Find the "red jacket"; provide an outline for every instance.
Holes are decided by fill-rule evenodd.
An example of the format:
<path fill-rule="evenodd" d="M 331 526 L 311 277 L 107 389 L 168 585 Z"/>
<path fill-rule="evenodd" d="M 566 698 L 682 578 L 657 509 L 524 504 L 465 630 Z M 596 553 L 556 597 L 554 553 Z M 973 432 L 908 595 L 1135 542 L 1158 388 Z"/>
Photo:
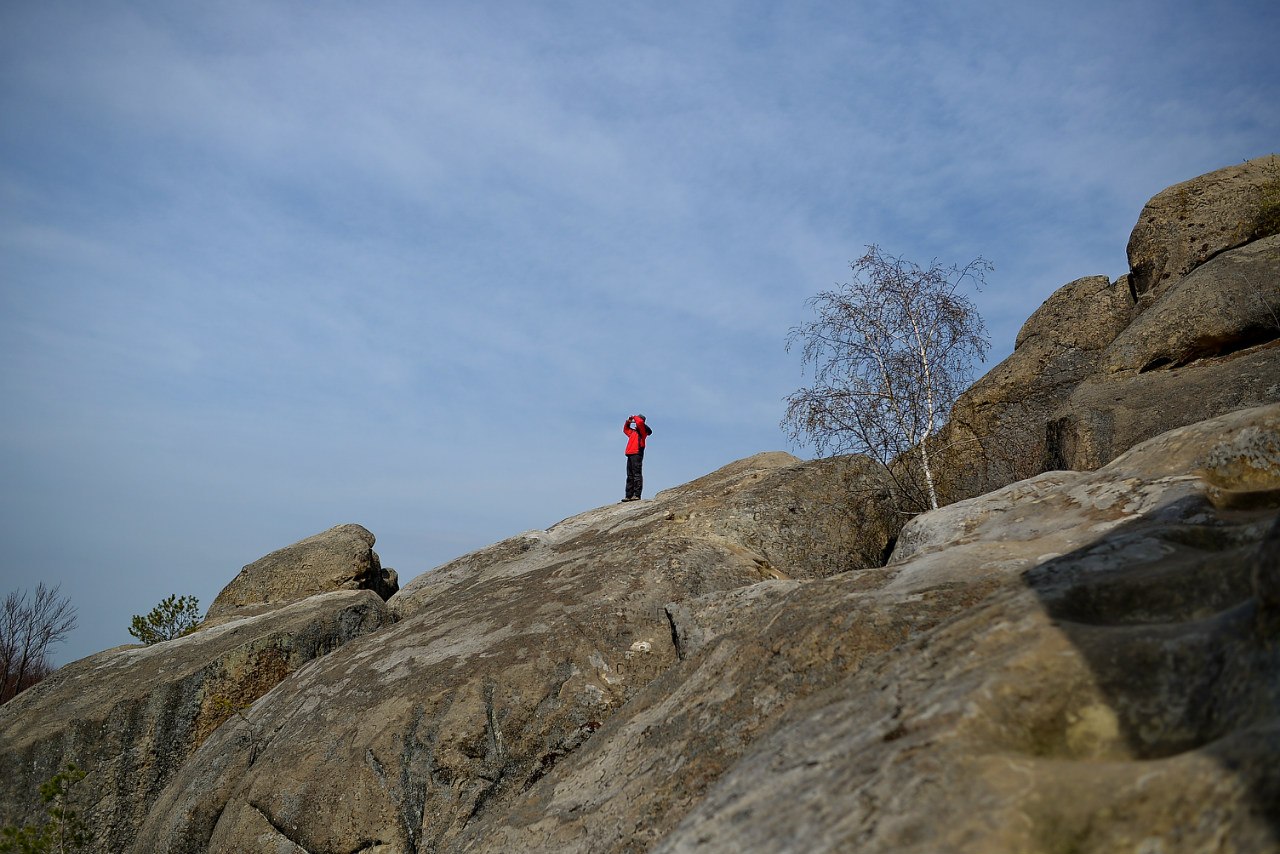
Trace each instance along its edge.
<path fill-rule="evenodd" d="M 653 432 L 647 425 L 642 417 L 630 417 L 624 422 L 623 431 L 628 437 L 628 441 L 625 453 L 629 456 L 643 452 L 647 438 Z M 630 427 L 633 419 L 636 425 L 635 430 Z"/>

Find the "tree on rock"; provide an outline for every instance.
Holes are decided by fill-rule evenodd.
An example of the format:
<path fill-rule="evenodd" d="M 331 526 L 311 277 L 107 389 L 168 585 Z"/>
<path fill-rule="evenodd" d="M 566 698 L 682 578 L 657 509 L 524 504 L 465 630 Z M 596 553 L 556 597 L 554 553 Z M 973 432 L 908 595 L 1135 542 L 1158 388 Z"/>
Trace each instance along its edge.
<path fill-rule="evenodd" d="M 989 346 L 983 320 L 964 289 L 981 285 L 992 266 L 980 257 L 964 266 L 943 267 L 934 260 L 927 269 L 871 246 L 852 266 L 852 280 L 808 300 L 818 317 L 789 331 L 787 349 L 800 345 L 803 365 L 812 368 L 814 383 L 789 395 L 783 425 L 793 439 L 811 441 L 820 454 L 862 453 L 879 462 L 892 477 L 906 509 L 916 511 L 938 507 L 928 439 L 943 425 L 958 395 L 969 386 L 974 360 L 982 361 Z"/>
<path fill-rule="evenodd" d="M 174 594 L 163 600 L 145 616 L 133 615 L 129 633 L 146 645 L 181 637 L 194 631 L 200 621 L 198 598 L 191 596 L 178 596 Z"/>

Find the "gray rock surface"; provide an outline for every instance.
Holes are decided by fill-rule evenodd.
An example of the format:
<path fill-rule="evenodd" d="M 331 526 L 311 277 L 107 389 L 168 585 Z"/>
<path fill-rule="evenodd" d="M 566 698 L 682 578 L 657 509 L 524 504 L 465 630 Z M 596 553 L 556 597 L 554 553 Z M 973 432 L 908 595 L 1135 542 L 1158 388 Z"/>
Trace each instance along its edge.
<path fill-rule="evenodd" d="M 1104 351 L 1131 321 L 1133 307 L 1126 279 L 1113 282 L 1102 276 L 1090 276 L 1068 283 L 1055 292 L 1024 324 L 1017 337 L 1014 352 L 988 372 L 960 397 L 938 441 L 939 487 L 947 502 L 972 497 L 1043 471 L 1047 459 L 1046 426 L 1075 386 L 1096 373 Z"/>
<path fill-rule="evenodd" d="M 1157 299 L 1106 347 L 1100 373 L 1143 372 L 1163 367 L 1178 368 L 1204 358 L 1226 355 L 1280 337 L 1280 234 L 1222 253 L 1167 287 Z"/>
<path fill-rule="evenodd" d="M 1270 406 L 1174 431 L 1135 449 L 1099 472 L 1050 474 L 916 519 L 901 536 L 910 546 L 886 568 L 796 585 L 767 581 L 754 590 L 707 594 L 684 613 L 704 639 L 695 652 L 650 684 L 583 746 L 504 810 L 479 817 L 451 851 L 974 852 L 1280 850 L 1280 652 L 1250 629 L 1260 600 L 1249 578 L 1268 550 L 1278 506 L 1222 512 L 1207 499 L 1204 473 L 1215 450 L 1249 433 L 1280 441 L 1280 408 Z M 1240 462 L 1224 451 L 1216 466 Z"/>
<path fill-rule="evenodd" d="M 92 851 L 119 852 L 127 848 L 162 789 L 195 751 L 226 721 L 239 719 L 251 704 L 308 662 L 355 638 L 391 624 L 392 618 L 384 602 L 370 591 L 347 591 L 316 596 L 268 614 L 237 619 L 176 639 L 148 646 L 128 646 L 109 650 L 67 665 L 0 708 L 0 824 L 22 824 L 43 814 L 37 795 L 38 786 L 71 761 L 89 774 L 75 789 L 83 817 L 96 836 Z"/>
<path fill-rule="evenodd" d="M 802 852 L 1280 852 L 1280 341 L 1267 339 L 1265 316 L 1240 305 L 1256 277 L 1275 295 L 1275 239 L 1233 244 L 1225 224 L 1246 214 L 1258 181 L 1250 163 L 1158 195 L 1135 230 L 1133 274 L 1116 282 L 1092 276 L 1062 287 L 1022 328 L 1014 354 L 962 398 L 942 447 L 1008 446 L 1003 471 L 971 453 L 943 458 L 952 495 L 987 490 L 907 523 L 893 514 L 885 476 L 859 456 L 804 463 L 784 453 L 759 454 L 642 502 L 605 506 L 460 557 L 396 589 L 365 528 L 343 525 L 252 563 L 226 588 L 198 633 L 154 647 L 112 650 L 71 665 L 0 709 L 0 823 L 36 814 L 35 786 L 68 759 L 90 771 L 75 793 L 97 836 L 92 851 L 140 854 L 733 851 Z"/>
<path fill-rule="evenodd" d="M 322 593 L 339 590 L 370 589 L 386 600 L 398 590 L 398 580 L 393 570 L 383 569 L 374 549 L 375 536 L 361 525 L 344 523 L 269 554 L 247 565 L 218 595 L 208 610 L 206 624 L 213 624 L 226 618 L 261 613 Z"/>
<path fill-rule="evenodd" d="M 1049 465 L 1054 468 L 1091 469 L 1103 465 L 1125 450 L 1164 431 L 1238 409 L 1256 406 L 1280 400 L 1280 342 L 1274 341 L 1224 356 L 1203 359 L 1179 368 L 1164 368 L 1142 373 L 1129 373 L 1090 377 L 1074 389 L 1048 426 Z"/>
<path fill-rule="evenodd" d="M 597 508 L 542 531 L 527 532 L 428 572 L 390 600 L 401 622 L 371 637 L 351 643 L 290 679 L 288 690 L 276 690 L 213 735 L 162 794 L 135 843 L 135 852 L 288 850 L 398 852 L 448 850 L 481 815 L 493 814 L 554 769 L 685 652 L 666 605 L 771 579 L 823 577 L 853 567 L 857 543 L 833 491 L 841 488 L 856 459 L 802 463 L 787 454 L 761 454 L 645 501 Z M 889 537 L 882 531 L 871 550 L 881 552 Z"/>
<path fill-rule="evenodd" d="M 1143 209 L 1129 239 L 1127 251 L 1131 270 L 1131 284 L 1140 309 L 1144 309 L 1184 275 L 1222 251 L 1240 246 L 1257 237 L 1255 225 L 1260 213 L 1264 186 L 1280 181 L 1280 158 L 1268 155 L 1206 174 L 1170 187 L 1153 197 Z"/>

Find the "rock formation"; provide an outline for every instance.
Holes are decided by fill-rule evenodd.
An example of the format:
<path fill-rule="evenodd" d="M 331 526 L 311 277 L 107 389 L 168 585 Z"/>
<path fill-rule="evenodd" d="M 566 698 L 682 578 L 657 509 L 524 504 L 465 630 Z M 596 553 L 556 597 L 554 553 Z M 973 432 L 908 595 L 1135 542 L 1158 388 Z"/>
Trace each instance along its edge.
<path fill-rule="evenodd" d="M 941 446 L 951 504 L 901 525 L 877 468 L 858 456 L 803 462 L 783 453 L 759 454 L 642 502 L 602 507 L 460 557 L 395 590 L 363 527 L 341 526 L 252 563 L 223 591 L 200 632 L 152 647 L 113 649 L 66 667 L 0 709 L 0 824 L 36 814 L 35 786 L 68 760 L 90 772 L 75 790 L 100 852 L 147 854 L 518 852 L 928 852 L 1197 851 L 1280 852 L 1280 341 L 1277 238 L 1224 224 L 1248 219 L 1262 169 L 1256 162 L 1178 186 L 1151 201 L 1130 245 L 1135 270 L 1118 281 L 1086 276 L 1062 288 L 1023 326 L 1014 353 L 961 399 Z M 1220 235 L 1194 246 L 1187 229 Z"/>
<path fill-rule="evenodd" d="M 653 679 L 670 669 L 683 652 L 667 604 L 772 579 L 830 576 L 857 546 L 838 522 L 824 478 L 839 486 L 841 461 L 802 463 L 787 454 L 760 454 L 644 502 L 599 508 L 542 531 L 527 532 L 428 572 L 391 600 L 401 622 L 363 643 L 351 643 L 256 705 L 246 719 L 223 727 L 161 797 L 139 838 L 137 851 L 257 850 L 288 841 L 306 850 L 445 851 L 478 818 L 548 776 Z M 246 732 L 272 733 L 263 749 L 255 749 Z M 813 531 L 835 531 L 829 539 L 815 541 Z M 882 549 L 887 535 L 881 533 L 872 550 Z"/>
<path fill-rule="evenodd" d="M 70 761 L 90 773 L 80 790 L 93 792 L 81 814 L 96 833 L 94 851 L 119 852 L 128 848 L 157 796 L 195 751 L 229 720 L 240 719 L 255 701 L 306 663 L 327 654 L 353 638 L 375 631 L 393 622 L 385 603 L 369 590 L 320 594 L 268 614 L 231 620 L 183 637 L 149 646 L 127 646 L 105 651 L 62 667 L 43 682 L 0 707 L 0 824 L 33 820 L 39 813 L 36 787 Z"/>
<path fill-rule="evenodd" d="M 707 641 L 640 694 L 572 757 L 508 807 L 479 820 L 453 850 L 481 851 L 971 851 L 976 852 L 1277 850 L 1280 827 L 1280 649 L 1250 631 L 1261 601 L 1250 584 L 1251 564 L 1273 560 L 1267 533 L 1279 508 L 1221 512 L 1205 497 L 1205 480 L 1186 472 L 1238 464 L 1261 435 L 1280 440 L 1280 405 L 1173 430 L 1095 473 L 1054 472 L 917 518 L 904 529 L 894 561 L 886 568 L 799 584 L 772 583 L 699 599 L 684 611 Z M 1280 455 L 1268 462 L 1272 485 L 1280 484 Z"/>
<path fill-rule="evenodd" d="M 379 556 L 371 549 L 376 539 L 371 532 L 356 523 L 337 526 L 267 555 L 248 565 L 221 591 L 208 610 L 206 623 L 213 623 L 232 616 L 244 616 L 265 612 L 322 593 L 337 590 L 371 589 L 385 601 L 399 589 L 395 570 L 382 569 Z"/>
<path fill-rule="evenodd" d="M 1280 400 L 1280 240 L 1258 224 L 1275 219 L 1263 203 L 1280 204 L 1280 159 L 1270 156 L 1213 172 L 1163 191 L 1146 205 L 1129 241 L 1130 273 L 1113 282 L 1096 275 L 1065 284 L 1033 314 L 1017 337 L 1014 352 L 975 383 L 958 401 L 947 426 L 937 440 L 941 491 L 951 501 L 972 497 L 1047 469 L 1096 469 L 1131 447 L 1162 432 L 1238 409 Z"/>
<path fill-rule="evenodd" d="M 1276 188 L 1280 186 L 1280 159 L 1273 154 L 1219 170 L 1170 187 L 1153 197 L 1143 209 L 1128 242 L 1127 251 L 1131 271 L 1130 284 L 1135 300 L 1144 306 L 1160 296 L 1164 290 L 1203 263 L 1222 252 L 1267 235 L 1274 216 L 1263 207 L 1269 202 L 1274 204 Z"/>
<path fill-rule="evenodd" d="M 1047 463 L 1046 431 L 1052 416 L 1078 385 L 1097 372 L 1106 348 L 1130 324 L 1134 310 L 1127 283 L 1122 279 L 1113 283 L 1104 276 L 1089 276 L 1060 287 L 1025 323 L 1016 338 L 1014 353 L 993 368 L 960 397 L 940 438 L 940 490 L 950 501 L 974 496 L 1043 471 Z"/>

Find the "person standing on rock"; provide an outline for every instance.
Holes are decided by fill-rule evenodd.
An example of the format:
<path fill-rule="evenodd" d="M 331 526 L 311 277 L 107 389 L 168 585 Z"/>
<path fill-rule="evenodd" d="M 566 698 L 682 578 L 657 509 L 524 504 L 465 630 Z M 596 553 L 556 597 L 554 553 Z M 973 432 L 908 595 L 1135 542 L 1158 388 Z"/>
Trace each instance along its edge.
<path fill-rule="evenodd" d="M 653 432 L 646 424 L 645 415 L 630 415 L 624 422 L 623 431 L 628 438 L 626 449 L 627 469 L 625 496 L 623 502 L 640 500 L 643 485 L 642 470 L 643 457 L 647 438 Z"/>

